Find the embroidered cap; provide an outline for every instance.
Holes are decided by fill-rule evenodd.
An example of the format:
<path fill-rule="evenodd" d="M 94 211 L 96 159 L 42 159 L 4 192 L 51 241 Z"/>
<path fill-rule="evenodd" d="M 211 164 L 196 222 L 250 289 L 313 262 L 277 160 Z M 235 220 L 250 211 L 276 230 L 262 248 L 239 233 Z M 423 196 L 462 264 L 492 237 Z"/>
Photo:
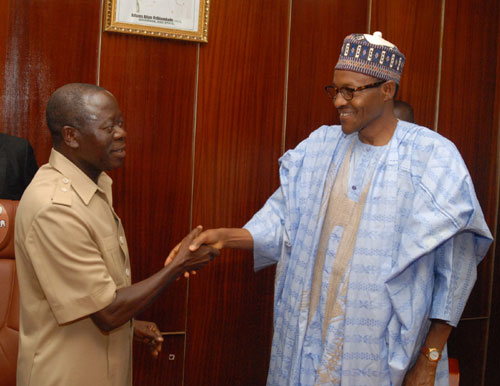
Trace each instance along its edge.
<path fill-rule="evenodd" d="M 392 80 L 399 84 L 405 59 L 405 57 L 395 45 L 382 38 L 382 33 L 377 31 L 373 35 L 367 34 L 351 34 L 344 39 L 341 53 L 335 69 L 344 70 L 362 73 L 379 79 L 388 80 Z"/>

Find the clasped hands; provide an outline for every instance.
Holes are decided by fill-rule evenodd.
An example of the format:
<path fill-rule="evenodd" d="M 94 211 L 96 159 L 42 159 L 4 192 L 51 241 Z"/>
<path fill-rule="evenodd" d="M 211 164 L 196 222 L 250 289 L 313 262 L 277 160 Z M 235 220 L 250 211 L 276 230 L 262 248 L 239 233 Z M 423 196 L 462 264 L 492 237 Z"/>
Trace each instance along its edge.
<path fill-rule="evenodd" d="M 188 278 L 190 274 L 196 274 L 196 271 L 207 265 L 215 256 L 219 256 L 222 246 L 208 242 L 210 240 L 205 240 L 207 232 L 202 232 L 202 226 L 197 226 L 178 244 L 173 248 L 167 257 L 164 264 L 166 266 L 169 264 L 177 264 L 181 266 L 183 270 L 184 277 Z"/>

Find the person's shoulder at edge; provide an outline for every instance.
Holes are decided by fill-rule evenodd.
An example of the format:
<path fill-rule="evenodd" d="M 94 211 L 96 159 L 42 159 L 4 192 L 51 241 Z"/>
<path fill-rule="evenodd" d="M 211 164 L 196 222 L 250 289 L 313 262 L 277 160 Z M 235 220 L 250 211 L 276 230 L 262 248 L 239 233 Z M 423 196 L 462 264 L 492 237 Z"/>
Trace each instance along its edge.
<path fill-rule="evenodd" d="M 31 145 L 29 141 L 25 138 L 11 135 L 3 133 L 0 133 L 0 147 L 4 147 L 6 149 L 10 149 L 12 145 L 13 146 L 17 148 L 31 148 Z"/>

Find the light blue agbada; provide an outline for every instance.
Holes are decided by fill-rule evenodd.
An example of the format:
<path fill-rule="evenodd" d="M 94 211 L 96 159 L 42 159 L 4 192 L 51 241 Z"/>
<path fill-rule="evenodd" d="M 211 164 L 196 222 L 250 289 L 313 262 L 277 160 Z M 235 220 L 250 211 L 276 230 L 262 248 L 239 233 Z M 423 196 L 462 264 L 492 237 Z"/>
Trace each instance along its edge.
<path fill-rule="evenodd" d="M 280 187 L 246 226 L 254 238 L 255 269 L 259 269 L 278 262 L 275 285 L 274 332 L 268 385 L 313 385 L 317 384 L 368 385 L 400 385 L 408 369 L 416 359 L 432 318 L 444 320 L 455 326 L 458 322 L 476 278 L 476 266 L 485 255 L 492 239 L 476 197 L 470 176 L 460 155 L 452 143 L 432 130 L 399 120 L 395 134 L 378 160 L 363 210 L 353 253 L 347 273 L 348 281 L 344 313 L 341 322 L 331 323 L 325 331 L 309 322 L 309 301 L 314 265 L 325 214 L 325 206 L 320 204 L 329 196 L 332 185 L 326 183 L 329 170 L 335 176 L 357 134 L 344 135 L 340 126 L 322 126 L 294 149 L 284 154 L 280 161 Z M 449 385 L 446 349 L 437 369 L 436 385 Z M 330 362 L 332 349 L 339 334 L 344 335 L 340 360 L 333 367 Z M 343 230 L 336 227 L 329 238 L 327 254 L 335 257 L 336 247 Z"/>

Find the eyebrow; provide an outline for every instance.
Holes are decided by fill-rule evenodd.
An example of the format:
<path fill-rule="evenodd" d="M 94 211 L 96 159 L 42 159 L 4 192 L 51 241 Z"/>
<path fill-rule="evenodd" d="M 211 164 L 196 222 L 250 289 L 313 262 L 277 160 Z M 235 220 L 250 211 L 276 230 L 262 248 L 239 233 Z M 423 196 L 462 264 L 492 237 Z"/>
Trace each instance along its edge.
<path fill-rule="evenodd" d="M 339 86 L 334 83 L 332 83 L 333 86 L 340 89 L 341 88 L 345 87 L 348 88 L 353 88 L 353 89 L 357 87 L 358 87 L 360 86 L 355 86 L 351 84 L 343 85 L 344 86 Z"/>

